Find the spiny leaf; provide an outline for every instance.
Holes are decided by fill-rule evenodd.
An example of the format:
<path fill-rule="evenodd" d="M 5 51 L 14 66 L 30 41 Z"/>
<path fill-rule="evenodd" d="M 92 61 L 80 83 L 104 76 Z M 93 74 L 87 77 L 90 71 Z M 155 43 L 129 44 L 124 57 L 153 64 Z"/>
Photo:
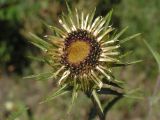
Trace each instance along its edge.
<path fill-rule="evenodd" d="M 136 95 L 136 93 L 140 93 L 141 88 L 138 88 L 134 89 L 129 91 L 130 90 L 124 90 L 127 91 L 123 96 L 126 97 L 134 99 L 145 99 L 141 96 L 140 95 Z"/>
<path fill-rule="evenodd" d="M 32 33 L 29 34 L 36 40 L 32 40 L 31 42 L 33 42 L 42 46 L 48 49 L 49 47 L 50 49 L 51 45 L 36 35 Z"/>
<path fill-rule="evenodd" d="M 95 14 L 96 8 L 95 8 L 91 14 L 88 21 L 88 25 L 91 25 L 93 19 Z"/>
<path fill-rule="evenodd" d="M 62 14 L 61 18 L 63 22 L 66 26 L 66 27 L 70 29 L 72 26 L 72 22 L 70 21 L 74 19 L 73 18 L 72 16 L 74 15 L 70 14 L 68 16 L 63 13 Z"/>
<path fill-rule="evenodd" d="M 115 40 L 119 38 L 128 28 L 129 27 L 126 27 L 120 31 L 114 38 Z"/>
<path fill-rule="evenodd" d="M 160 53 L 159 53 L 152 48 L 145 40 L 143 40 L 146 45 L 153 55 L 158 65 L 159 69 L 160 72 Z"/>
<path fill-rule="evenodd" d="M 110 10 L 110 12 L 106 15 L 104 19 L 106 20 L 105 28 L 107 29 L 109 25 L 112 15 L 113 11 L 113 10 L 114 9 Z"/>
<path fill-rule="evenodd" d="M 60 37 L 52 35 L 46 35 L 48 36 L 44 36 L 50 41 L 55 40 L 57 40 L 60 41 L 58 40 L 62 41 L 64 40 Z"/>
<path fill-rule="evenodd" d="M 46 52 L 48 50 L 46 48 L 40 45 L 33 42 L 31 42 L 32 44 L 41 49 L 41 50 Z"/>
<path fill-rule="evenodd" d="M 50 95 L 49 95 L 46 97 L 45 98 L 41 103 L 40 101 L 40 104 L 48 102 L 54 99 L 59 96 L 63 95 L 69 92 L 69 91 L 66 90 L 67 86 L 68 85 L 64 85 L 61 87 L 55 92 Z"/>
<path fill-rule="evenodd" d="M 42 104 L 48 102 L 54 99 L 59 96 L 69 93 L 69 91 L 62 91 L 60 92 L 55 95 L 50 96 L 46 97 L 46 99 L 39 103 Z"/>
<path fill-rule="evenodd" d="M 136 61 L 135 61 L 127 63 L 116 63 L 109 65 L 112 67 L 119 67 L 126 66 L 138 63 L 142 62 L 142 60 L 138 60 Z"/>
<path fill-rule="evenodd" d="M 76 83 L 76 79 L 74 82 L 74 86 L 72 96 L 72 104 L 73 104 L 76 98 L 77 98 L 77 96 L 78 92 L 77 94 L 78 85 Z"/>
<path fill-rule="evenodd" d="M 119 84 L 123 84 L 121 85 L 126 84 L 126 82 L 121 80 L 114 79 L 114 83 L 115 82 Z"/>
<path fill-rule="evenodd" d="M 67 1 L 65 0 L 68 12 L 70 13 L 68 14 L 72 14 L 72 12 L 70 7 Z"/>
<path fill-rule="evenodd" d="M 72 90 L 73 91 L 72 94 L 72 100 L 71 104 L 68 109 L 67 113 L 69 114 L 71 110 L 76 99 L 78 95 L 78 90 L 77 92 L 78 88 L 78 85 L 76 83 L 76 79 L 74 82 L 74 86 Z"/>
<path fill-rule="evenodd" d="M 93 90 L 92 94 L 94 99 L 98 106 L 97 106 L 101 112 L 102 113 L 103 113 L 103 109 L 99 99 L 97 94 L 95 90 Z"/>
<path fill-rule="evenodd" d="M 144 60 L 138 60 L 136 61 L 135 61 L 127 63 L 129 65 L 136 64 L 142 62 Z"/>
<path fill-rule="evenodd" d="M 121 44 L 130 40 L 142 34 L 140 33 L 136 33 L 138 34 L 135 34 L 126 38 L 125 38 L 121 40 L 120 41 Z"/>
<path fill-rule="evenodd" d="M 41 62 L 45 62 L 45 60 L 40 57 L 31 56 L 27 56 L 28 59 L 29 57 L 29 59 Z"/>
<path fill-rule="evenodd" d="M 31 37 L 30 42 L 42 50 L 46 52 L 50 47 L 51 49 L 51 45 L 40 38 L 34 34 L 33 33 L 29 33 Z"/>
<path fill-rule="evenodd" d="M 139 88 L 133 89 L 129 91 L 130 90 L 126 90 L 127 92 L 127 94 L 131 94 L 139 92 L 141 90 L 140 86 Z"/>
<path fill-rule="evenodd" d="M 120 60 L 121 59 L 133 53 L 133 51 L 129 51 L 119 56 Z"/>
<path fill-rule="evenodd" d="M 66 33 L 60 29 L 58 28 L 47 24 L 45 21 L 41 20 L 41 21 L 46 27 L 54 32 L 58 33 L 58 35 L 62 36 L 60 37 L 66 36 Z"/>
<path fill-rule="evenodd" d="M 106 78 L 101 79 L 104 81 L 102 82 L 108 85 L 112 85 L 110 86 L 117 87 L 123 89 L 120 85 L 114 82 L 106 80 Z"/>
<path fill-rule="evenodd" d="M 62 37 L 66 36 L 66 33 L 60 29 L 56 27 L 50 26 L 48 27 L 57 33 L 60 33 L 58 34 L 62 36 Z"/>
<path fill-rule="evenodd" d="M 48 42 L 52 44 L 54 48 L 58 48 L 59 46 L 58 42 L 59 43 L 62 42 L 62 38 L 61 38 L 57 36 L 50 35 L 46 35 L 45 38 L 47 38 Z"/>
<path fill-rule="evenodd" d="M 49 57 L 50 56 L 45 56 L 44 59 L 45 62 L 49 65 L 54 67 L 55 63 L 54 65 L 53 62 Z"/>
<path fill-rule="evenodd" d="M 133 99 L 141 99 L 139 100 L 145 99 L 143 97 L 134 95 L 128 95 L 126 94 L 122 96 Z"/>
<path fill-rule="evenodd" d="M 32 79 L 41 80 L 39 81 L 44 80 L 48 80 L 50 77 L 51 79 L 51 77 L 53 74 L 53 72 L 49 72 L 45 73 L 42 73 L 34 75 L 27 76 L 22 79 Z"/>

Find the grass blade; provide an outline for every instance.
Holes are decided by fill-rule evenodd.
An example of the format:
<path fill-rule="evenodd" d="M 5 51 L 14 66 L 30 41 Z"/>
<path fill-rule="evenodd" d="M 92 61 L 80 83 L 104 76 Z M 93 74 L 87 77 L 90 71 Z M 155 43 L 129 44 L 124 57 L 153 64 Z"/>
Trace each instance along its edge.
<path fill-rule="evenodd" d="M 145 44 L 153 55 L 158 65 L 159 69 L 160 72 L 160 54 L 156 51 L 144 40 L 143 40 Z"/>

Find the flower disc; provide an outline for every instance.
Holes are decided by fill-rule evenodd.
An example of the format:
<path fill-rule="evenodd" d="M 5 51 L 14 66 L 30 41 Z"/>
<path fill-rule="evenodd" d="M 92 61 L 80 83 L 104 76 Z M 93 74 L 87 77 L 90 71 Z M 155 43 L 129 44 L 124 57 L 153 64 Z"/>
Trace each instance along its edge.
<path fill-rule="evenodd" d="M 66 68 L 69 69 L 70 69 L 72 75 L 82 75 L 83 73 L 87 73 L 92 69 L 98 64 L 98 60 L 100 56 L 101 49 L 99 44 L 96 40 L 96 39 L 92 34 L 85 30 L 76 30 L 78 31 L 74 31 L 68 34 L 68 36 L 65 40 L 65 43 L 62 58 L 62 63 L 65 64 Z"/>
<path fill-rule="evenodd" d="M 67 60 L 68 62 L 73 64 L 78 65 L 85 59 L 86 59 L 86 58 L 88 55 L 90 51 L 90 47 L 91 47 L 87 42 L 79 40 L 75 40 L 75 42 L 72 42 L 68 48 L 67 48 L 66 52 L 68 53 Z"/>

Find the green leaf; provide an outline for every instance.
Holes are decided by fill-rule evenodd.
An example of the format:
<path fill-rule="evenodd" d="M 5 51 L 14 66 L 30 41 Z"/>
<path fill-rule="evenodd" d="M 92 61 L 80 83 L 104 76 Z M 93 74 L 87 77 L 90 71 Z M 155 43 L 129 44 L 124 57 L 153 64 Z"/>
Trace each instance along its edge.
<path fill-rule="evenodd" d="M 130 90 L 126 90 L 127 92 L 127 94 L 131 94 L 141 91 L 141 90 L 140 86 L 139 88 L 137 88 Z"/>
<path fill-rule="evenodd" d="M 71 110 L 76 99 L 78 95 L 78 84 L 76 84 L 76 79 L 74 82 L 74 86 L 72 90 L 72 100 L 71 104 L 68 109 L 67 113 L 69 114 Z"/>
<path fill-rule="evenodd" d="M 60 29 L 56 27 L 50 26 L 48 27 L 63 37 L 64 36 L 66 36 L 66 33 Z"/>
<path fill-rule="evenodd" d="M 132 95 L 125 94 L 124 96 L 123 94 L 124 97 L 134 99 L 140 99 L 140 100 L 144 99 L 144 98 L 140 96 Z"/>
<path fill-rule="evenodd" d="M 70 7 L 67 1 L 65 0 L 68 12 L 70 13 L 68 14 L 72 14 L 72 12 Z"/>
<path fill-rule="evenodd" d="M 138 34 L 135 34 L 126 38 L 125 38 L 121 40 L 120 41 L 121 44 L 130 40 L 131 40 L 136 37 L 142 34 L 140 33 L 136 33 Z"/>
<path fill-rule="evenodd" d="M 69 91 L 67 91 L 67 85 L 64 85 L 61 87 L 55 92 L 51 94 L 44 98 L 45 99 L 41 102 L 40 103 L 40 104 L 48 102 L 54 99 L 59 96 L 63 95 L 67 93 L 69 93 Z"/>
<path fill-rule="evenodd" d="M 106 20 L 105 27 L 105 29 L 107 29 L 109 25 L 113 12 L 113 8 L 111 11 L 110 9 L 110 12 L 106 15 L 104 19 Z"/>
<path fill-rule="evenodd" d="M 44 59 L 45 62 L 49 65 L 53 67 L 55 67 L 55 63 L 53 63 L 53 59 L 52 61 L 49 56 L 45 56 Z"/>
<path fill-rule="evenodd" d="M 41 20 L 42 23 L 49 29 L 54 32 L 58 33 L 58 35 L 60 35 L 62 37 L 66 36 L 66 33 L 60 29 L 54 26 L 48 25 L 45 21 Z"/>
<path fill-rule="evenodd" d="M 77 97 L 78 93 L 77 92 L 78 88 L 78 84 L 76 84 L 76 80 L 74 80 L 74 86 L 72 96 L 72 105 Z"/>
<path fill-rule="evenodd" d="M 143 61 L 142 60 L 139 60 L 135 61 L 127 63 L 119 63 L 121 62 L 117 63 L 114 63 L 109 66 L 114 67 L 119 67 L 126 66 L 139 63 Z"/>
<path fill-rule="evenodd" d="M 46 38 L 50 41 L 54 40 L 58 40 L 63 41 L 63 38 L 57 36 L 51 35 L 47 35 Z"/>
<path fill-rule="evenodd" d="M 122 85 L 126 84 L 126 82 L 121 80 L 114 79 L 114 83 L 115 82 Z"/>
<path fill-rule="evenodd" d="M 88 20 L 88 25 L 92 25 L 91 24 L 95 14 L 96 8 L 95 8 L 91 14 Z"/>
<path fill-rule="evenodd" d="M 40 57 L 30 56 L 32 55 L 26 57 L 29 58 L 29 59 L 41 62 L 45 62 L 45 60 Z"/>
<path fill-rule="evenodd" d="M 128 28 L 129 27 L 126 27 L 123 29 L 117 34 L 116 35 L 114 38 L 115 40 L 119 38 Z"/>
<path fill-rule="evenodd" d="M 126 52 L 118 57 L 121 59 L 133 53 L 133 51 L 130 51 Z"/>
<path fill-rule="evenodd" d="M 154 57 L 158 65 L 159 69 L 160 72 L 160 53 L 159 53 L 152 48 L 145 40 L 143 40 L 146 45 Z"/>
<path fill-rule="evenodd" d="M 115 83 L 117 82 L 109 81 L 108 79 L 104 78 L 102 80 L 104 84 L 103 87 L 104 89 L 105 87 L 105 85 L 119 88 L 123 89 L 121 85 L 122 84 Z"/>
<path fill-rule="evenodd" d="M 95 90 L 93 90 L 92 94 L 94 99 L 98 106 L 97 106 L 101 112 L 102 113 L 103 113 L 103 109 L 101 103 Z"/>
<path fill-rule="evenodd" d="M 141 89 L 142 88 L 138 88 L 130 90 L 124 90 L 128 92 L 124 92 L 126 93 L 122 96 L 129 98 L 136 99 L 143 99 L 145 98 L 141 96 L 143 95 L 137 95 L 137 93 L 140 93 Z"/>
<path fill-rule="evenodd" d="M 53 76 L 53 72 L 45 72 L 47 73 L 42 73 L 34 75 L 30 75 L 30 76 L 23 77 L 23 79 L 35 79 L 40 81 L 44 80 L 48 80 L 49 79 Z"/>
<path fill-rule="evenodd" d="M 29 39 L 30 42 L 42 50 L 46 52 L 48 49 L 52 47 L 49 43 L 45 42 L 45 41 L 34 34 L 33 33 L 29 33 L 31 37 L 31 39 Z"/>

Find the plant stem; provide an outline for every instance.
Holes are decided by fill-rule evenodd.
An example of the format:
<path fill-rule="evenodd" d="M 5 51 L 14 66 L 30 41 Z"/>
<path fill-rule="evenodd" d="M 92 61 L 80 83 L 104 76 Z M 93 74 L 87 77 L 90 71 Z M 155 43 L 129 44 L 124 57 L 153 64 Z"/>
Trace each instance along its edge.
<path fill-rule="evenodd" d="M 111 101 L 104 107 L 104 116 L 106 119 L 107 115 L 107 114 L 112 107 L 123 97 L 123 94 L 120 95 L 116 97 Z"/>

